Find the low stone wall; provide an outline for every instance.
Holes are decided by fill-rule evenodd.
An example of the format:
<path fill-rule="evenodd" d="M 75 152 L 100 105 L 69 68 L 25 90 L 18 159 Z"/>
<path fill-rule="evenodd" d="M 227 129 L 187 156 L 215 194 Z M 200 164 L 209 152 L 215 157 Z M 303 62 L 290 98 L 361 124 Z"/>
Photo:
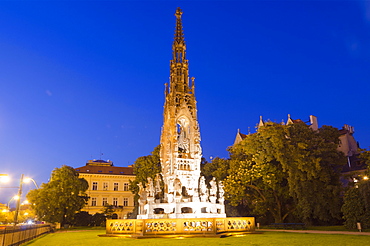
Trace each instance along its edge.
<path fill-rule="evenodd" d="M 106 229 L 107 236 L 118 236 L 141 237 L 160 237 L 183 236 L 200 236 L 200 237 L 229 235 L 234 234 L 247 233 L 251 233 L 255 231 L 255 222 L 254 217 L 230 217 L 228 218 L 191 218 L 183 219 L 185 218 L 169 219 L 135 219 L 113 220 L 107 220 Z"/>

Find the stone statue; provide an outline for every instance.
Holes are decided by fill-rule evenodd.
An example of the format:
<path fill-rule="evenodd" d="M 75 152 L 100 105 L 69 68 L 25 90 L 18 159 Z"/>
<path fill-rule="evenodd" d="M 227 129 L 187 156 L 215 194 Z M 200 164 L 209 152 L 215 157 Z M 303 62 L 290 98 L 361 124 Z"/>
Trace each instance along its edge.
<path fill-rule="evenodd" d="M 144 205 L 146 204 L 147 200 L 147 193 L 141 182 L 138 184 L 139 190 L 138 194 L 139 196 L 139 201 L 138 199 L 139 205 L 139 214 L 143 214 L 144 212 Z"/>
<path fill-rule="evenodd" d="M 189 140 L 187 136 L 187 130 L 186 132 L 187 127 L 187 123 L 185 118 L 180 118 L 178 124 L 178 146 L 179 152 L 184 153 L 188 153 L 189 151 Z"/>
<path fill-rule="evenodd" d="M 216 179 L 214 176 L 213 178 L 210 182 L 211 187 L 210 190 L 210 195 L 213 196 L 217 196 L 217 184 Z"/>
<path fill-rule="evenodd" d="M 208 198 L 208 190 L 206 185 L 204 176 L 203 175 L 200 179 L 199 190 L 200 190 L 199 194 L 200 193 L 201 202 L 207 202 Z"/>
<path fill-rule="evenodd" d="M 174 192 L 174 180 L 171 176 L 168 180 L 167 191 L 168 194 L 173 194 Z"/>
<path fill-rule="evenodd" d="M 174 185 L 175 195 L 180 195 L 181 197 L 182 191 L 182 186 L 181 182 L 177 177 L 174 181 Z"/>
<path fill-rule="evenodd" d="M 160 184 L 161 178 L 159 172 L 157 175 L 156 173 L 155 184 L 155 192 L 158 196 L 162 191 Z"/>
<path fill-rule="evenodd" d="M 154 197 L 155 193 L 154 187 L 153 185 L 153 181 L 151 177 L 148 177 L 147 180 L 148 180 L 147 189 L 148 197 Z"/>
<path fill-rule="evenodd" d="M 222 181 L 220 181 L 218 182 L 219 192 L 219 198 L 222 199 L 224 198 L 224 192 L 225 194 L 224 190 L 224 186 Z"/>
<path fill-rule="evenodd" d="M 203 175 L 200 179 L 200 186 L 199 184 L 200 190 L 200 195 L 203 195 L 207 193 L 207 187 L 205 183 L 205 179 Z"/>

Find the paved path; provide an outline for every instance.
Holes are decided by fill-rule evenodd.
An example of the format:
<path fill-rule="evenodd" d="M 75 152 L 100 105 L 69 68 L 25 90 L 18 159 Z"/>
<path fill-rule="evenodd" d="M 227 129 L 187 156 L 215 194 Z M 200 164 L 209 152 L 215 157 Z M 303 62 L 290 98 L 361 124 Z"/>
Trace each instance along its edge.
<path fill-rule="evenodd" d="M 338 234 L 355 235 L 363 235 L 370 236 L 370 232 L 361 232 L 343 231 L 328 231 L 310 230 L 293 230 L 275 229 L 258 229 L 255 231 L 262 231 L 260 232 L 267 231 L 274 231 L 285 232 L 304 233 L 308 233 L 327 234 Z"/>

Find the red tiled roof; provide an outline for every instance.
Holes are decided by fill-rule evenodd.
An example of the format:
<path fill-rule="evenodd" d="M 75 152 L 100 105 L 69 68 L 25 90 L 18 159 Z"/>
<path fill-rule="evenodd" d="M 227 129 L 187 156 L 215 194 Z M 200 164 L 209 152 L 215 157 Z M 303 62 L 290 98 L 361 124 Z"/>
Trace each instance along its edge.
<path fill-rule="evenodd" d="M 300 119 L 295 119 L 297 120 L 291 119 L 293 123 L 305 123 Z"/>
<path fill-rule="evenodd" d="M 124 167 L 108 166 L 104 166 L 86 165 L 88 166 L 84 166 L 76 168 L 75 169 L 76 171 L 80 173 L 86 173 L 101 174 L 105 174 L 124 175 L 134 175 L 133 171 L 133 167 Z"/>
<path fill-rule="evenodd" d="M 243 139 L 244 139 L 248 136 L 247 135 L 239 132 L 240 137 Z"/>

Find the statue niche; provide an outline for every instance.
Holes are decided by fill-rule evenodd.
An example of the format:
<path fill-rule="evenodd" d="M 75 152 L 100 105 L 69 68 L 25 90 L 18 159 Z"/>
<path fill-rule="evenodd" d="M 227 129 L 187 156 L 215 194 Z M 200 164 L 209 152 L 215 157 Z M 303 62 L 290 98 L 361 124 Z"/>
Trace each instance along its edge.
<path fill-rule="evenodd" d="M 177 140 L 178 156 L 181 158 L 185 158 L 189 156 L 189 146 L 190 142 L 189 137 L 189 121 L 184 117 L 182 117 L 178 119 L 177 124 Z"/>

